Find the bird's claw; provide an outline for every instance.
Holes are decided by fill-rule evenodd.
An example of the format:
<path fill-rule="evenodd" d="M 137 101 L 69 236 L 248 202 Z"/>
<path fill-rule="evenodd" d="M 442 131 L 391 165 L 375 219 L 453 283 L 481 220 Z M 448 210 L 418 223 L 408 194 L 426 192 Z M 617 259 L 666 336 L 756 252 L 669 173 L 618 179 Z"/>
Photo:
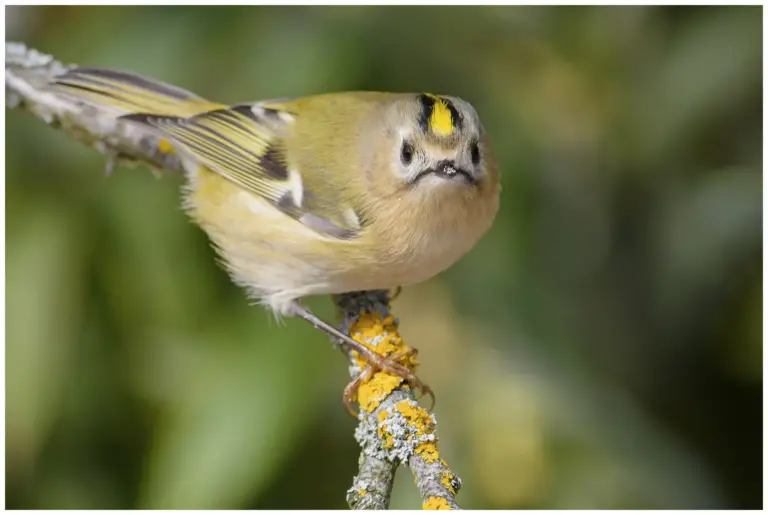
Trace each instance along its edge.
<path fill-rule="evenodd" d="M 373 353 L 366 359 L 368 365 L 355 380 L 348 384 L 344 391 L 344 396 L 343 400 L 345 408 L 353 417 L 357 418 L 357 413 L 352 409 L 351 404 L 356 397 L 360 386 L 369 380 L 377 370 L 400 377 L 409 385 L 411 389 L 420 393 L 419 398 L 428 395 L 431 399 L 431 404 L 429 411 L 433 410 L 435 403 L 435 395 L 432 389 L 418 378 L 410 368 L 398 362 L 403 358 L 417 355 L 418 351 L 412 348 L 408 348 L 388 357 Z"/>

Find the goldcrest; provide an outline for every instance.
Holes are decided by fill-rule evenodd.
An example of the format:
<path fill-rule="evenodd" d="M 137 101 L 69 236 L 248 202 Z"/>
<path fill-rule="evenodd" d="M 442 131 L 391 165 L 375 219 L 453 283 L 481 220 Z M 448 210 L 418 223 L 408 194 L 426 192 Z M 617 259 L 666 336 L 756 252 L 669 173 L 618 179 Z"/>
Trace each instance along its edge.
<path fill-rule="evenodd" d="M 500 188 L 497 166 L 486 134 L 474 107 L 459 98 L 422 93 L 343 92 L 298 98 L 224 105 L 210 102 L 190 92 L 131 73 L 106 69 L 76 68 L 56 78 L 52 86 L 59 92 L 114 112 L 120 119 L 158 135 L 160 151 L 177 153 L 185 164 L 184 206 L 196 223 L 208 234 L 231 277 L 253 297 L 281 316 L 300 316 L 358 349 L 355 341 L 313 316 L 298 300 L 309 295 L 392 288 L 424 281 L 447 268 L 473 247 L 490 227 L 498 209 Z"/>

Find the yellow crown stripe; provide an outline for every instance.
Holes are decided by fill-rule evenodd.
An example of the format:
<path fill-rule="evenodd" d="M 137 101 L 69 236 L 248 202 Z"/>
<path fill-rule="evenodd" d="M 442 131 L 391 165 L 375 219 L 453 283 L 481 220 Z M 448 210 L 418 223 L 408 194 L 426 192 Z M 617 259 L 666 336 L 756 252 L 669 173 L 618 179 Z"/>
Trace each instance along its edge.
<path fill-rule="evenodd" d="M 444 99 L 434 94 L 426 93 L 425 95 L 434 101 L 432 112 L 428 122 L 430 130 L 436 134 L 443 136 L 449 136 L 454 133 L 456 128 L 452 113 Z"/>

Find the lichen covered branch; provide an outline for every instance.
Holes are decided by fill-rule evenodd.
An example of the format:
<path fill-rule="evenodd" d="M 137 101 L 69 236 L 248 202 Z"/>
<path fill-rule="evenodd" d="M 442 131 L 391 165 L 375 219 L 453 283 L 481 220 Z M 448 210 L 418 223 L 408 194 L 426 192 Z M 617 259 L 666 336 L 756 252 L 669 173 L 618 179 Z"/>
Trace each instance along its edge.
<path fill-rule="evenodd" d="M 6 106 L 10 108 L 21 108 L 40 118 L 50 125 L 62 130 L 72 137 L 93 147 L 108 157 L 110 168 L 116 160 L 128 164 L 143 163 L 157 170 L 183 171 L 183 164 L 176 154 L 161 151 L 160 139 L 144 130 L 137 129 L 130 124 L 119 121 L 114 113 L 52 92 L 48 86 L 52 78 L 63 73 L 69 68 L 49 55 L 43 54 L 20 43 L 6 42 L 6 67 L 5 72 Z"/>
<path fill-rule="evenodd" d="M 459 509 L 454 497 L 461 483 L 437 452 L 436 419 L 417 403 L 412 391 L 399 377 L 381 371 L 369 375 L 356 392 L 360 408 L 359 423 L 354 435 L 361 446 L 360 469 L 347 496 L 350 507 L 358 509 L 384 509 L 388 507 L 395 472 L 400 464 L 408 464 L 422 496 L 424 509 Z M 184 163 L 155 136 L 118 120 L 114 113 L 53 92 L 48 86 L 52 78 L 65 72 L 68 68 L 48 55 L 42 54 L 19 43 L 6 43 L 6 107 L 24 109 L 74 138 L 92 146 L 108 157 L 108 169 L 116 161 L 145 164 L 157 170 L 184 171 Z M 417 365 L 416 356 L 402 342 L 396 320 L 389 313 L 389 294 L 383 290 L 340 295 L 333 298 L 342 313 L 342 330 L 373 350 L 388 357 L 397 356 L 400 363 L 412 368 Z M 356 379 L 368 366 L 353 351 L 350 355 L 350 374 Z"/>
<path fill-rule="evenodd" d="M 360 409 L 355 437 L 361 447 L 360 470 L 347 494 L 347 501 L 352 509 L 384 509 L 388 507 L 394 474 L 399 464 L 407 464 L 414 475 L 416 484 L 422 496 L 424 509 L 459 509 L 455 496 L 462 483 L 438 453 L 435 417 L 418 404 L 411 390 L 399 377 L 383 372 L 377 372 L 359 387 L 357 398 Z M 384 356 L 402 355 L 410 368 L 419 364 L 400 336 L 397 322 L 390 313 L 388 292 L 384 291 L 368 291 L 334 296 L 334 301 L 341 311 L 341 329 L 358 341 Z M 354 379 L 365 370 L 365 364 L 353 352 L 350 358 L 350 373 Z"/>

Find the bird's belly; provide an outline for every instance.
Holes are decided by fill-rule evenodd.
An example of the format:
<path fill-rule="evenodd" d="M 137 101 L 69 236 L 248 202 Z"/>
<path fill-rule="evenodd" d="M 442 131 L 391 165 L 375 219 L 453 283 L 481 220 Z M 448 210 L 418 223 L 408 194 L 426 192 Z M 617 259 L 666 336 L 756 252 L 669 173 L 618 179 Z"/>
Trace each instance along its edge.
<path fill-rule="evenodd" d="M 356 239 L 347 241 L 322 236 L 299 222 L 281 213 L 264 201 L 210 174 L 202 173 L 188 192 L 186 205 L 190 214 L 206 232 L 214 244 L 234 282 L 246 288 L 249 295 L 269 305 L 277 312 L 288 313 L 294 300 L 307 295 L 341 293 L 361 290 L 384 289 L 421 282 L 448 268 L 473 246 L 484 230 L 455 222 L 449 228 L 416 226 L 415 231 L 386 238 L 374 229 Z"/>
<path fill-rule="evenodd" d="M 328 270 L 328 276 L 333 278 L 328 286 L 334 291 L 324 291 L 320 293 L 339 293 L 347 291 L 378 289 L 385 289 L 418 283 L 427 280 L 448 268 L 461 258 L 474 244 L 481 234 L 471 235 L 461 231 L 457 233 L 425 231 L 409 234 L 397 243 L 387 242 L 376 248 L 376 244 L 364 245 L 367 249 L 365 261 L 354 257 L 347 260 L 346 265 L 340 270 Z"/>
<path fill-rule="evenodd" d="M 284 231 L 274 226 L 275 231 L 270 237 L 260 233 L 245 234 L 231 229 L 226 231 L 214 230 L 208 231 L 235 282 L 247 288 L 255 297 L 291 300 L 309 295 L 342 293 L 352 291 L 386 289 L 422 282 L 448 268 L 469 249 L 469 245 L 448 235 L 444 238 L 405 248 L 376 251 L 365 242 L 322 239 L 313 234 L 298 234 L 296 226 Z M 301 230 L 312 231 L 302 226 Z"/>

